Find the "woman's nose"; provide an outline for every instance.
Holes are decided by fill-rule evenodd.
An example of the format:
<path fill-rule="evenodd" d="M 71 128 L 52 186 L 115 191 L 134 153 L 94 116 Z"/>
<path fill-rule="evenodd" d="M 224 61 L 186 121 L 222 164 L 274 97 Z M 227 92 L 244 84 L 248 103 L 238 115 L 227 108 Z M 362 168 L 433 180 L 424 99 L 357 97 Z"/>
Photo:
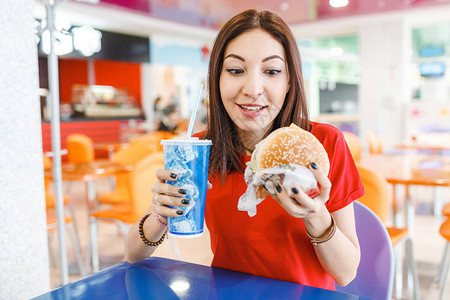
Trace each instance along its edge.
<path fill-rule="evenodd" d="M 261 78 L 256 74 L 247 74 L 247 75 L 244 80 L 242 90 L 243 94 L 252 97 L 256 97 L 262 94 L 264 90 L 263 86 L 263 82 Z"/>

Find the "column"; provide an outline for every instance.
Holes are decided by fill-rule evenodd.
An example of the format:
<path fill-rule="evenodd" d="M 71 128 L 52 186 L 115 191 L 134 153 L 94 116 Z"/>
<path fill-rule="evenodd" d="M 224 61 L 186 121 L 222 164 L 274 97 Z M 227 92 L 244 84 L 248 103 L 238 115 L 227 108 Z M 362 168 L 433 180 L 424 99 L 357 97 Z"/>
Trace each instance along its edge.
<path fill-rule="evenodd" d="M 0 297 L 7 299 L 28 299 L 50 290 L 50 282 L 44 188 L 40 110 L 38 91 L 38 66 L 36 45 L 34 33 L 33 0 L 17 0 L 13 1 L 2 1 L 0 12 L 0 27 L 3 31 L 0 35 L 0 80 L 2 88 L 0 94 L 0 234 Z"/>
<path fill-rule="evenodd" d="M 375 129 L 381 134 L 385 141 L 385 148 L 389 149 L 395 144 L 402 140 L 404 133 L 404 119 L 403 110 L 404 104 L 410 100 L 411 89 L 409 82 L 410 76 L 409 69 L 411 62 L 411 28 L 405 20 L 399 20 L 361 25 L 359 33 L 360 43 L 361 77 L 361 82 L 359 91 L 360 119 L 360 127 L 362 135 L 368 130 Z"/>

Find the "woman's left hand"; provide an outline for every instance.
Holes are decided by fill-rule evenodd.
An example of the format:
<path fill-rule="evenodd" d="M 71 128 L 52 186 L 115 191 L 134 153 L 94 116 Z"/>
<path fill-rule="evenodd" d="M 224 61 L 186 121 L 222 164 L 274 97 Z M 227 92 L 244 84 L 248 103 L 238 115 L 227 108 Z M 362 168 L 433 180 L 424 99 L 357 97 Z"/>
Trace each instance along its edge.
<path fill-rule="evenodd" d="M 291 216 L 298 218 L 304 218 L 309 217 L 321 211 L 326 201 L 328 201 L 331 189 L 331 182 L 319 166 L 315 163 L 311 163 L 309 168 L 314 175 L 319 185 L 320 191 L 319 195 L 313 198 L 309 197 L 299 186 L 293 186 L 290 191 L 284 188 L 281 182 L 273 181 L 276 193 L 271 195 Z"/>

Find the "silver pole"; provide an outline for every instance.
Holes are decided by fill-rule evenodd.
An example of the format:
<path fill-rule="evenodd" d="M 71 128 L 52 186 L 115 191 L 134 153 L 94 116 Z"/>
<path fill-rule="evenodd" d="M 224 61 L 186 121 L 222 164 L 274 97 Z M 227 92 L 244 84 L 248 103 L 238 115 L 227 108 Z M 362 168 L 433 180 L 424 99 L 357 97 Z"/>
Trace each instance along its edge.
<path fill-rule="evenodd" d="M 55 19 L 54 10 L 56 5 L 55 1 L 50 0 L 45 2 L 47 17 L 47 24 L 50 35 L 50 52 L 48 56 L 48 68 L 49 84 L 51 108 L 51 134 L 53 158 L 53 181 L 56 206 L 59 249 L 60 267 L 62 285 L 69 283 L 69 277 L 66 246 L 65 235 L 65 225 L 63 197 L 61 165 L 61 150 L 60 127 L 59 94 L 58 61 L 58 58 L 55 52 Z"/>

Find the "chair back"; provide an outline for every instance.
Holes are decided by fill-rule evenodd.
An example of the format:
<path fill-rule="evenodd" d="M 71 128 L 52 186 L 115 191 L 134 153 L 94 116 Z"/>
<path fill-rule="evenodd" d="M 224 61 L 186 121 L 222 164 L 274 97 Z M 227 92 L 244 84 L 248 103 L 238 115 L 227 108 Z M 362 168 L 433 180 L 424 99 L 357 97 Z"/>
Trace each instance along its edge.
<path fill-rule="evenodd" d="M 170 139 L 174 137 L 174 135 L 168 132 L 164 131 L 155 131 L 144 135 L 136 136 L 131 142 L 131 144 L 144 144 L 150 147 L 156 148 L 155 149 L 155 151 L 163 151 L 163 146 L 160 144 L 162 139 Z"/>
<path fill-rule="evenodd" d="M 47 156 L 44 154 L 43 155 L 43 166 L 44 170 L 47 170 L 52 168 L 53 164 L 52 165 L 52 160 Z"/>
<path fill-rule="evenodd" d="M 130 181 L 130 172 L 120 172 L 115 174 L 115 187 L 114 191 L 99 195 L 99 202 L 105 204 L 118 205 L 130 202 L 132 198 L 131 194 Z M 131 144 L 129 147 L 118 150 L 112 157 L 112 161 L 118 164 L 126 166 L 131 166 L 135 167 L 138 162 L 155 152 L 154 149 L 143 144 Z"/>
<path fill-rule="evenodd" d="M 383 176 L 370 169 L 361 166 L 357 166 L 361 181 L 365 191 L 365 195 L 357 200 L 370 209 L 380 218 L 383 223 L 386 223 L 393 196 L 390 188 L 389 184 Z"/>
<path fill-rule="evenodd" d="M 93 143 L 92 139 L 88 136 L 84 134 L 69 134 L 66 139 L 66 146 L 68 151 L 68 155 L 67 157 L 69 162 L 76 163 L 86 163 L 94 161 L 94 152 Z"/>
<path fill-rule="evenodd" d="M 363 150 L 363 145 L 359 137 L 356 135 L 352 133 L 347 131 L 342 131 L 343 134 L 350 151 L 355 162 L 359 162 L 361 158 Z"/>
<path fill-rule="evenodd" d="M 336 284 L 336 290 L 340 292 L 348 293 L 372 299 L 387 300 L 391 298 L 394 270 L 394 262 L 393 251 L 391 241 L 387 231 L 384 225 L 378 217 L 367 207 L 357 201 L 354 201 L 355 221 L 361 252 L 361 259 L 355 279 L 346 286 L 343 287 Z"/>
<path fill-rule="evenodd" d="M 384 143 L 382 137 L 377 133 L 373 130 L 368 130 L 365 135 L 366 141 L 368 145 L 369 154 L 382 154 L 383 152 Z"/>
<path fill-rule="evenodd" d="M 51 200 L 52 196 L 54 198 L 51 191 L 51 179 L 44 177 L 44 186 L 46 202 L 46 206 L 48 207 L 52 205 Z M 43 166 L 44 170 L 48 170 L 52 168 L 53 164 L 52 161 L 49 157 L 44 154 L 43 155 Z M 53 205 L 54 207 L 54 202 Z"/>
<path fill-rule="evenodd" d="M 118 150 L 113 156 L 112 159 L 113 162 L 123 165 L 134 165 L 144 158 L 151 154 L 156 152 L 154 147 L 149 146 L 143 143 L 131 143 L 129 147 Z"/>
<path fill-rule="evenodd" d="M 441 225 L 439 230 L 439 234 L 449 242 L 450 242 L 450 218 L 447 218 Z M 450 270 L 449 271 L 450 273 Z"/>
<path fill-rule="evenodd" d="M 55 197 L 51 188 L 51 184 L 52 180 L 50 178 L 44 177 L 44 186 L 46 205 L 47 210 L 55 208 L 56 204 L 56 202 Z M 44 170 L 48 170 L 52 168 L 53 164 L 52 159 L 51 159 L 43 153 L 43 162 Z M 71 201 L 71 199 L 69 195 L 68 195 L 63 194 L 63 199 L 64 205 L 69 202 Z"/>
<path fill-rule="evenodd" d="M 52 161 L 49 157 L 44 154 L 43 155 L 43 169 L 45 170 L 49 170 L 51 169 L 53 165 Z M 45 193 L 46 191 L 46 194 L 50 187 L 51 180 L 45 177 L 44 179 L 45 189 Z"/>
<path fill-rule="evenodd" d="M 155 152 L 137 163 L 131 172 L 130 177 L 130 187 L 132 199 L 133 210 L 137 221 L 139 217 L 143 215 L 152 202 L 152 193 L 151 188 L 157 181 L 156 170 L 160 168 L 164 168 L 164 156 L 162 152 Z"/>

